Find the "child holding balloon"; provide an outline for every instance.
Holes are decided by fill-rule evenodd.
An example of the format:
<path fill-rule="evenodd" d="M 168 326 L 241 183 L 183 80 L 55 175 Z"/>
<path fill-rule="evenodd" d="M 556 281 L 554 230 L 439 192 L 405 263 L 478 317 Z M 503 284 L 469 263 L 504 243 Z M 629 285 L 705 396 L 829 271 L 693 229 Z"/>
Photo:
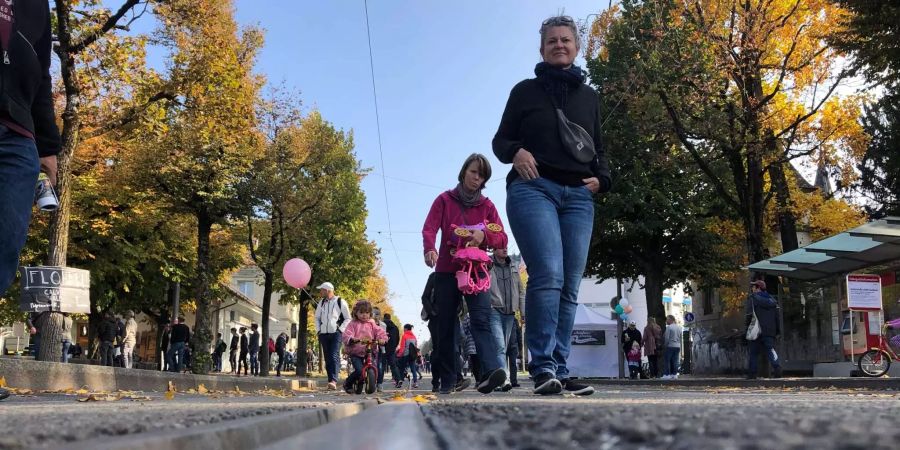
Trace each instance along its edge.
<path fill-rule="evenodd" d="M 636 341 L 632 343 L 631 349 L 627 353 L 626 357 L 631 379 L 638 379 L 640 373 L 641 359 L 641 345 Z"/>

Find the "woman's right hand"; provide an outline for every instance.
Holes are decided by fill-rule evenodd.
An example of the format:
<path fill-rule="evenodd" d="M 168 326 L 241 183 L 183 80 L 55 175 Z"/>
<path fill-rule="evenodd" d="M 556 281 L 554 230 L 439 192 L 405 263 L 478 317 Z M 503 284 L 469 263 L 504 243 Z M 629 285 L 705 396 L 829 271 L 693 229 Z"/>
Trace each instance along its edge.
<path fill-rule="evenodd" d="M 514 168 L 523 180 L 532 180 L 538 178 L 539 174 L 537 168 L 537 163 L 532 154 L 523 148 L 520 148 L 515 155 L 513 159 L 513 164 Z"/>
<path fill-rule="evenodd" d="M 430 251 L 425 254 L 424 259 L 425 259 L 425 263 L 428 267 L 433 268 L 437 262 L 438 256 L 437 252 L 433 251 Z"/>

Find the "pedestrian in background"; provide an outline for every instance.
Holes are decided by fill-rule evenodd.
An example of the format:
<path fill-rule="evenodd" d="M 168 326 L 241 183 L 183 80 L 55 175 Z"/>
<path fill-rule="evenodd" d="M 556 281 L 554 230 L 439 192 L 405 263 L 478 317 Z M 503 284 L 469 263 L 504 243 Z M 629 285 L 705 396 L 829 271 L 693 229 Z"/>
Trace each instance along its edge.
<path fill-rule="evenodd" d="M 679 375 L 678 373 L 682 336 L 683 331 L 682 327 L 678 325 L 673 315 L 667 315 L 667 326 L 663 336 L 665 349 L 664 354 L 664 372 L 663 379 L 677 379 Z"/>
<path fill-rule="evenodd" d="M 133 368 L 133 354 L 136 343 L 137 324 L 135 318 L 135 313 L 130 310 L 125 313 L 126 319 L 124 325 L 123 352 L 123 360 L 125 368 Z"/>
<path fill-rule="evenodd" d="M 639 379 L 640 376 L 641 362 L 642 357 L 640 344 L 636 341 L 632 341 L 630 350 L 626 354 L 627 365 L 629 369 L 630 379 Z"/>
<path fill-rule="evenodd" d="M 281 332 L 278 336 L 275 342 L 275 351 L 278 356 L 278 363 L 276 367 L 276 376 L 280 377 L 282 368 L 288 369 L 285 366 L 286 347 L 288 340 L 288 336 L 285 332 Z"/>
<path fill-rule="evenodd" d="M 766 290 L 766 283 L 762 279 L 751 282 L 751 293 L 748 297 L 745 308 L 746 319 L 745 325 L 749 327 L 755 314 L 760 330 L 756 339 L 749 340 L 748 345 L 749 358 L 747 379 L 753 379 L 757 378 L 759 356 L 761 351 L 765 351 L 773 369 L 773 376 L 779 379 L 782 375 L 781 364 L 775 348 L 775 339 L 780 335 L 779 306 L 777 302 Z"/>
<path fill-rule="evenodd" d="M 378 378 L 376 386 L 376 392 L 383 392 L 383 384 L 385 372 L 387 365 L 387 360 L 384 345 L 379 345 L 376 357 L 376 364 L 378 372 Z M 385 332 L 385 336 L 387 336 L 387 324 L 384 322 L 381 310 L 377 307 L 373 307 L 372 311 L 373 317 L 377 325 Z M 385 342 L 386 344 L 387 339 L 386 337 Z"/>
<path fill-rule="evenodd" d="M 627 328 L 623 331 L 622 340 L 622 350 L 626 360 L 633 347 L 633 343 L 638 343 L 639 347 L 642 345 L 642 334 L 637 330 L 635 321 L 632 320 L 628 322 Z"/>
<path fill-rule="evenodd" d="M 249 342 L 248 338 L 246 334 L 247 328 L 242 326 L 240 329 L 240 352 L 238 364 L 238 375 L 240 375 L 241 367 L 243 367 L 245 376 L 249 375 L 248 374 L 248 364 Z"/>
<path fill-rule="evenodd" d="M 322 298 L 316 307 L 314 324 L 323 352 L 325 360 L 325 366 L 328 378 L 327 389 L 336 391 L 340 365 L 340 354 L 342 338 L 342 334 L 351 319 L 348 303 L 334 293 L 335 287 L 331 282 L 325 282 L 318 286 Z"/>
<path fill-rule="evenodd" d="M 648 359 L 650 375 L 653 379 L 659 377 L 659 360 L 663 344 L 661 327 L 657 324 L 654 317 L 648 317 L 648 322 L 644 329 L 643 336 L 644 342 L 644 353 Z"/>
<path fill-rule="evenodd" d="M 473 376 L 476 380 L 480 379 L 482 374 L 480 362 L 478 356 L 477 347 L 471 332 L 471 317 L 467 314 L 460 324 L 462 339 L 463 337 L 463 353 L 467 360 L 469 369 Z"/>
<path fill-rule="evenodd" d="M 188 325 L 184 323 L 185 320 L 183 316 L 178 316 L 174 323 L 170 337 L 170 348 L 168 353 L 168 357 L 170 361 L 171 371 L 176 372 L 180 372 L 185 364 L 185 354 L 186 348 L 190 339 L 190 329 Z"/>
<path fill-rule="evenodd" d="M 521 351 L 520 351 L 522 339 L 520 322 L 517 318 L 514 322 L 514 327 L 513 334 L 510 338 L 508 347 L 507 348 L 507 356 L 510 373 L 510 387 L 513 388 L 521 387 L 517 380 L 518 370 L 518 361 Z"/>
<path fill-rule="evenodd" d="M 161 358 L 162 364 L 161 366 L 163 371 L 170 371 L 171 362 L 168 355 L 169 355 L 168 350 L 170 345 L 171 329 L 171 324 L 166 320 L 164 323 L 164 328 L 160 340 L 159 350 L 161 353 Z"/>
<path fill-rule="evenodd" d="M 586 83 L 586 73 L 574 63 L 581 46 L 580 33 L 574 20 L 567 16 L 555 16 L 544 21 L 540 28 L 540 53 L 543 61 L 534 68 L 536 78 L 523 80 L 512 89 L 492 144 L 494 153 L 501 162 L 514 165 L 507 178 L 507 213 L 511 229 L 528 268 L 529 278 L 526 298 L 525 329 L 535 394 L 550 395 L 564 391 L 577 395 L 590 395 L 595 391 L 592 387 L 570 379 L 567 364 L 578 298 L 594 224 L 594 194 L 606 192 L 611 188 L 611 178 L 601 136 L 600 98 Z M 583 134 L 562 137 L 560 129 L 577 131 L 575 124 Z"/>
<path fill-rule="evenodd" d="M 238 369 L 237 360 L 237 356 L 240 349 L 239 338 L 237 331 L 237 328 L 233 327 L 230 329 L 231 337 L 229 349 L 230 353 L 229 357 L 230 367 L 230 373 L 233 374 L 237 373 Z"/>
<path fill-rule="evenodd" d="M 491 289 L 492 319 L 491 324 L 502 339 L 497 343 L 501 346 L 504 356 L 504 367 L 507 372 L 507 382 L 501 387 L 501 391 L 507 391 L 512 388 L 511 371 L 515 370 L 509 365 L 508 348 L 515 345 L 516 313 L 524 314 L 525 288 L 521 280 L 518 264 L 514 263 L 508 255 L 507 248 L 508 238 L 504 235 L 494 251 L 492 257 L 493 264 L 490 270 L 491 276 Z"/>
<path fill-rule="evenodd" d="M 259 363 L 260 343 L 260 335 L 258 331 L 258 324 L 254 323 L 251 326 L 251 331 L 248 343 L 248 347 L 251 375 L 255 376 L 259 376 Z"/>
<path fill-rule="evenodd" d="M 63 320 L 61 332 L 62 338 L 62 353 L 61 362 L 68 363 L 70 358 L 71 335 L 72 331 L 73 321 L 69 314 L 63 313 Z"/>
<path fill-rule="evenodd" d="M 392 380 L 395 384 L 400 380 L 400 376 L 398 366 L 396 354 L 397 346 L 399 345 L 400 337 L 399 329 L 393 321 L 390 314 L 385 313 L 383 316 L 386 328 L 386 332 L 388 336 L 388 340 L 384 346 L 387 366 L 391 372 Z"/>
<path fill-rule="evenodd" d="M 222 336 L 222 333 L 217 333 L 214 349 L 212 355 L 213 359 L 214 369 L 217 372 L 222 372 L 223 361 L 223 357 L 224 353 L 227 349 L 227 346 Z"/>
<path fill-rule="evenodd" d="M 413 331 L 413 325 L 409 324 L 404 324 L 404 332 L 401 338 L 396 354 L 400 362 L 399 365 L 401 375 L 400 380 L 395 386 L 401 389 L 403 380 L 407 378 L 407 369 L 412 377 L 412 388 L 418 388 L 418 375 L 416 367 L 415 368 L 418 354 L 418 348 L 417 339 Z"/>
<path fill-rule="evenodd" d="M 115 320 L 111 312 L 107 311 L 103 313 L 103 319 L 99 326 L 98 333 L 98 338 L 100 341 L 99 351 L 100 355 L 100 365 L 107 366 L 113 367 L 114 363 L 114 350 L 117 330 Z"/>

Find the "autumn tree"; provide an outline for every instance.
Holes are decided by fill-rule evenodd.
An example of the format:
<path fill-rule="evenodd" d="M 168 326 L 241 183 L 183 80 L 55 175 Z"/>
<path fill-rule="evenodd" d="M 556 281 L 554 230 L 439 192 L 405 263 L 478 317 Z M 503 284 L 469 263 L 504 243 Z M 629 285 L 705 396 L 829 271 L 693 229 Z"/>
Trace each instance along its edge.
<path fill-rule="evenodd" d="M 160 4 L 156 11 L 162 24 L 157 32 L 157 39 L 172 52 L 168 80 L 178 94 L 178 100 L 160 113 L 164 116 L 161 126 L 147 130 L 141 141 L 146 144 L 142 164 L 147 168 L 143 183 L 164 198 L 173 213 L 193 216 L 196 238 L 196 268 L 193 286 L 196 314 L 192 343 L 196 351 L 192 360 L 193 372 L 207 373 L 210 361 L 209 348 L 211 340 L 210 307 L 216 274 L 211 266 L 210 237 L 214 231 L 228 225 L 228 219 L 242 210 L 237 193 L 237 185 L 246 178 L 258 153 L 259 144 L 255 130 L 255 101 L 262 80 L 252 74 L 256 52 L 262 44 L 262 34 L 254 28 L 239 31 L 233 16 L 232 2 L 205 0 L 198 1 L 174 0 Z"/>
<path fill-rule="evenodd" d="M 134 90 L 124 97 L 117 97 L 119 91 L 112 86 L 125 80 L 125 74 L 130 73 L 137 77 L 147 72 L 141 70 L 127 71 L 139 67 L 142 58 L 134 58 L 144 52 L 141 38 L 120 37 L 115 30 L 125 30 L 147 10 L 148 1 L 124 0 L 116 10 L 110 10 L 99 0 L 91 0 L 76 2 L 55 0 L 53 29 L 57 42 L 53 49 L 58 56 L 62 87 L 60 95 L 62 124 L 61 129 L 62 145 L 58 158 L 58 178 L 59 208 L 50 219 L 46 264 L 53 266 L 66 266 L 69 241 L 69 227 L 73 202 L 71 184 L 80 143 L 123 125 L 142 115 L 148 105 L 172 97 L 163 86 L 155 86 L 151 89 Z M 44 360 L 57 361 L 61 358 L 61 347 L 54 344 L 62 339 L 62 314 L 50 312 L 40 315 L 38 322 L 43 337 L 40 355 Z M 108 101 L 103 98 L 107 93 L 111 102 L 119 100 L 119 109 L 107 109 L 109 116 L 91 114 L 98 105 Z"/>
<path fill-rule="evenodd" d="M 646 2 L 622 1 L 621 21 L 631 37 L 631 46 L 622 53 L 635 62 L 635 76 L 643 77 L 660 100 L 668 116 L 667 123 L 722 201 L 742 222 L 748 263 L 765 258 L 765 209 L 774 200 L 784 250 L 796 249 L 796 220 L 788 180 L 791 162 L 802 157 L 824 162 L 843 188 L 854 178 L 853 162 L 858 160 L 866 143 L 863 131 L 853 118 L 859 116 L 860 97 L 834 94 L 849 74 L 837 65 L 841 54 L 827 44 L 823 37 L 846 12 L 828 1 L 808 0 L 764 1 L 708 0 Z M 728 168 L 723 172 L 715 169 L 718 163 Z"/>

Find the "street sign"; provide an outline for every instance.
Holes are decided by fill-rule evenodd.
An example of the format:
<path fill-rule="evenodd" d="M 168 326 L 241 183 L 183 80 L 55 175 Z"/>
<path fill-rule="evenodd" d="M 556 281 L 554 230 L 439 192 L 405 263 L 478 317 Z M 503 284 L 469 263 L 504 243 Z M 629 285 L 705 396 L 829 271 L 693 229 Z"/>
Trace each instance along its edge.
<path fill-rule="evenodd" d="M 882 302 L 881 279 L 880 275 L 856 274 L 847 275 L 848 309 L 853 310 L 874 310 L 878 311 L 882 310 Z"/>
<path fill-rule="evenodd" d="M 20 310 L 27 312 L 42 312 L 49 311 L 75 313 L 90 313 L 90 271 L 66 267 L 48 266 L 22 267 L 22 292 L 20 298 Z"/>
<path fill-rule="evenodd" d="M 689 323 L 687 324 L 694 322 L 695 318 L 695 315 L 691 312 L 687 312 L 686 314 L 685 312 L 684 319 L 685 323 Z"/>

